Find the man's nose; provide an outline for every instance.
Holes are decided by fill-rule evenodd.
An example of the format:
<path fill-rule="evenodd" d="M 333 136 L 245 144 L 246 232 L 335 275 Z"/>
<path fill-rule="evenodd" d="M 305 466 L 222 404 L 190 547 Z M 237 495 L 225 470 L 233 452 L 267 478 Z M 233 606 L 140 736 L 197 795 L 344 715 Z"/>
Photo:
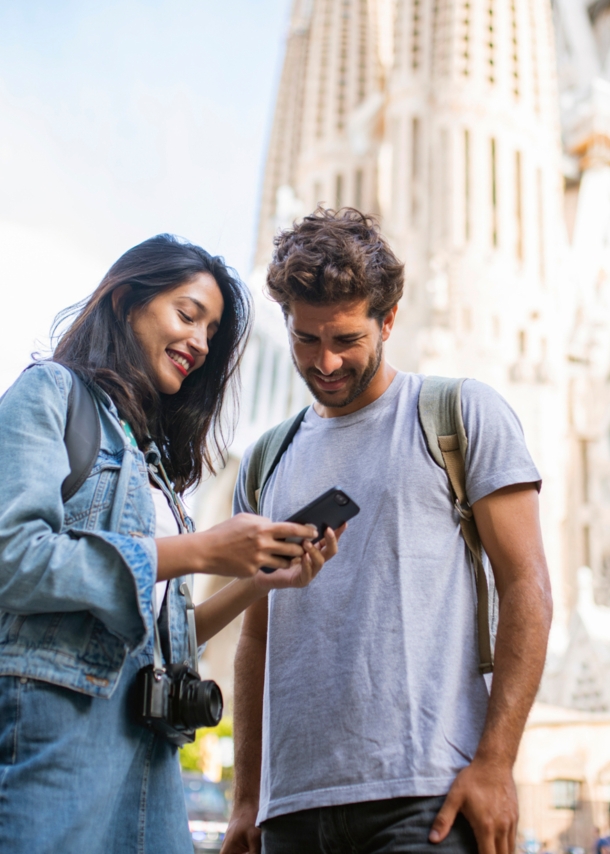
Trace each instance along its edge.
<path fill-rule="evenodd" d="M 339 354 L 335 353 L 329 349 L 321 349 L 315 361 L 315 368 L 322 374 L 329 375 L 341 368 L 342 364 L 342 360 Z"/>

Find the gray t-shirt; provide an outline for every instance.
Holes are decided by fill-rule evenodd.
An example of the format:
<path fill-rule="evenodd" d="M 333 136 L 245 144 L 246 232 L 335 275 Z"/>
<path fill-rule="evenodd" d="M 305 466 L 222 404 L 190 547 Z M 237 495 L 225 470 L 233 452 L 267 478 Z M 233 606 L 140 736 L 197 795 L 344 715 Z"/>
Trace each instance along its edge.
<path fill-rule="evenodd" d="M 418 419 L 417 404 L 422 375 L 398 373 L 387 391 L 373 403 L 351 415 L 324 419 L 312 407 L 263 492 L 261 513 L 279 522 L 334 485 L 345 489 L 361 508 L 341 540 L 339 553 L 307 588 L 273 591 L 269 596 L 269 619 L 264 699 L 262 780 L 259 820 L 308 808 L 403 796 L 441 795 L 448 791 L 457 773 L 471 761 L 482 732 L 489 697 L 484 678 L 479 674 L 475 619 L 476 601 L 472 572 L 444 471 L 430 457 Z M 520 482 L 539 482 L 540 476 L 527 451 L 519 419 L 503 398 L 490 387 L 470 379 L 463 385 L 462 408 L 469 443 L 466 462 L 468 498 L 471 504 L 501 487 Z M 245 488 L 249 450 L 242 461 L 234 501 L 234 512 L 249 511 Z"/>

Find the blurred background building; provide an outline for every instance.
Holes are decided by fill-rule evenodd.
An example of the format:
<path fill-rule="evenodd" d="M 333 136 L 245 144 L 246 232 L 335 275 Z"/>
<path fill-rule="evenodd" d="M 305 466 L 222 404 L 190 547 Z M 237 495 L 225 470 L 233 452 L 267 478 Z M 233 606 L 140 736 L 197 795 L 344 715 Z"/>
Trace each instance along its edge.
<path fill-rule="evenodd" d="M 406 289 L 389 349 L 392 363 L 401 370 L 471 377 L 493 384 L 512 404 L 523 422 L 528 444 L 543 476 L 542 521 L 555 601 L 555 615 L 545 679 L 528 727 L 517 769 L 522 805 L 522 837 L 528 849 L 590 847 L 595 830 L 608 833 L 610 785 L 610 0 L 400 0 L 294 0 L 263 184 L 255 268 L 250 279 L 257 306 L 257 323 L 244 368 L 241 425 L 226 469 L 198 494 L 197 523 L 203 527 L 227 517 L 240 455 L 265 429 L 305 405 L 308 393 L 292 368 L 280 312 L 261 293 L 275 232 L 321 204 L 335 208 L 350 205 L 378 215 L 397 254 L 406 264 Z M 205 663 L 231 697 L 232 661 L 239 624 L 233 624 L 210 643 Z"/>

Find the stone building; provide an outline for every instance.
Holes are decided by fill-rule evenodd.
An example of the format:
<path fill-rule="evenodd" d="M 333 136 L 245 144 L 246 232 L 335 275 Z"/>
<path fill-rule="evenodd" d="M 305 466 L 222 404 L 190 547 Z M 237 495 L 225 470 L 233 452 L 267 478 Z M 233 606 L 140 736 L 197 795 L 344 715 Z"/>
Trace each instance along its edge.
<path fill-rule="evenodd" d="M 275 232 L 321 204 L 337 208 L 348 204 L 380 216 L 383 228 L 406 267 L 406 289 L 389 347 L 391 361 L 403 370 L 478 378 L 493 385 L 515 406 L 544 481 L 540 508 L 555 602 L 555 616 L 541 700 L 547 703 L 532 714 L 519 763 L 523 799 L 538 803 L 524 817 L 523 833 L 555 848 L 589 844 L 593 818 L 607 830 L 610 775 L 610 629 L 610 562 L 610 0 L 456 0 L 294 0 L 263 184 L 255 268 L 251 280 L 258 311 L 257 327 L 245 364 L 242 418 L 227 470 L 207 489 L 215 494 L 213 503 L 201 492 L 200 523 L 209 524 L 229 511 L 229 498 L 240 453 L 265 429 L 304 405 L 308 394 L 292 370 L 280 313 L 263 295 L 262 286 Z M 206 664 L 231 692 L 230 668 L 237 631 L 234 625 L 210 643 Z M 550 755 L 562 725 L 569 734 L 573 754 Z M 606 733 L 598 743 L 605 762 L 591 774 L 596 738 L 587 723 Z M 563 823 L 547 810 L 572 810 Z M 579 797 L 560 799 L 563 789 Z"/>

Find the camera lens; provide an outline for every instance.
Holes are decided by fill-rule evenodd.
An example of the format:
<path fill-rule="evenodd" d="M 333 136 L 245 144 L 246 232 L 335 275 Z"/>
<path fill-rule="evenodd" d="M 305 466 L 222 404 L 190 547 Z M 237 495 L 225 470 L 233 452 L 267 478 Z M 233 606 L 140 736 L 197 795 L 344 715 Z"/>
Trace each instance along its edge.
<path fill-rule="evenodd" d="M 344 506 L 348 504 L 349 500 L 347 496 L 340 492 L 337 492 L 334 497 L 336 503 L 341 506 Z"/>
<path fill-rule="evenodd" d="M 222 694 L 217 684 L 211 680 L 193 681 L 187 686 L 181 707 L 182 718 L 186 726 L 193 729 L 216 726 L 222 718 L 223 706 Z"/>

